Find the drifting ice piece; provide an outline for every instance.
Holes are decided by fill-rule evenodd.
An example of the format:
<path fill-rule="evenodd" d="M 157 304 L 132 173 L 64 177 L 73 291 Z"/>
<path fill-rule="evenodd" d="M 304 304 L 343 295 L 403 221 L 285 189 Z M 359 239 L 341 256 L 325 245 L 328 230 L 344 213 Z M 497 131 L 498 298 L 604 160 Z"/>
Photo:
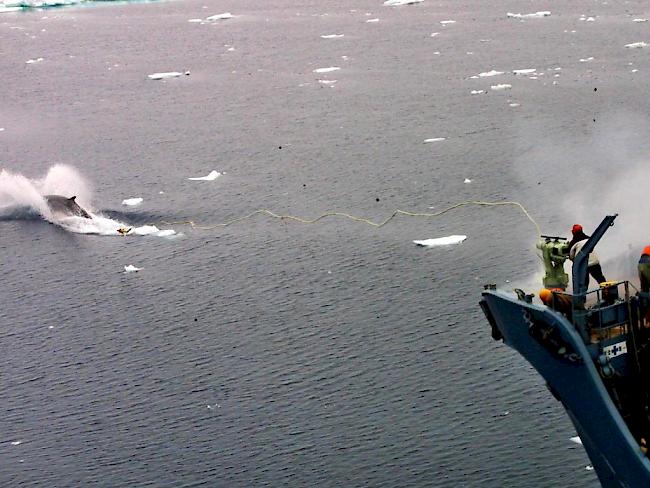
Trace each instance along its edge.
<path fill-rule="evenodd" d="M 418 240 L 412 241 L 417 245 L 427 247 L 431 247 L 451 245 L 458 244 L 462 243 L 467 237 L 466 235 L 452 235 L 446 237 L 436 238 L 424 240 Z"/>
<path fill-rule="evenodd" d="M 126 265 L 128 266 L 124 266 L 124 273 L 126 273 L 137 272 L 141 270 L 141 268 L 138 268 L 132 265 Z"/>
<path fill-rule="evenodd" d="M 423 2 L 425 0 L 386 0 L 383 4 L 383 5 L 388 6 L 392 6 L 407 5 L 419 3 Z"/>
<path fill-rule="evenodd" d="M 212 170 L 207 176 L 199 177 L 192 177 L 188 178 L 188 180 L 199 181 L 212 181 L 219 177 L 222 174 L 215 170 Z"/>
<path fill-rule="evenodd" d="M 225 20 L 230 19 L 235 17 L 229 12 L 225 12 L 225 13 L 215 15 L 207 17 L 205 20 L 208 21 Z"/>
<path fill-rule="evenodd" d="M 130 206 L 134 206 L 139 204 L 143 202 L 143 198 L 139 197 L 134 197 L 136 198 L 131 198 L 123 200 L 122 203 L 124 205 Z"/>
<path fill-rule="evenodd" d="M 508 12 L 507 15 L 508 18 L 526 19 L 529 18 L 540 18 L 552 15 L 550 11 L 540 11 L 533 13 L 529 14 L 513 13 Z"/>
<path fill-rule="evenodd" d="M 183 73 L 179 72 L 166 72 L 156 73 L 149 75 L 148 76 L 149 79 L 155 80 L 159 80 L 178 77 L 182 76 L 183 74 L 189 76 L 191 72 L 187 71 Z"/>
<path fill-rule="evenodd" d="M 336 71 L 342 69 L 339 67 L 325 67 L 327 68 L 322 68 L 314 69 L 313 72 L 316 73 L 326 73 Z"/>
<path fill-rule="evenodd" d="M 534 68 L 530 69 L 519 69 L 513 70 L 513 74 L 518 75 L 522 75 L 534 73 L 536 72 L 536 69 Z"/>
<path fill-rule="evenodd" d="M 491 70 L 491 71 L 479 73 L 478 77 L 490 77 L 498 75 L 504 74 L 504 72 L 497 71 L 495 70 Z"/>

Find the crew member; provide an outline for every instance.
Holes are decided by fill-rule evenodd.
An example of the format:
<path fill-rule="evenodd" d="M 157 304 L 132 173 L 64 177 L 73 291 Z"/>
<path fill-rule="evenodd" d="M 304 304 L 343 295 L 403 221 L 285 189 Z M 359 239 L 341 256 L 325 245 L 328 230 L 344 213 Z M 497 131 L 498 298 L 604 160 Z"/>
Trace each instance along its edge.
<path fill-rule="evenodd" d="M 581 225 L 576 223 L 572 228 L 572 238 L 569 244 L 569 258 L 572 262 L 578 253 L 589 238 L 589 236 L 585 234 Z M 607 281 L 603 274 L 597 254 L 592 251 L 588 257 L 588 272 L 585 285 L 588 289 L 589 279 L 590 274 L 596 281 L 599 284 Z"/>
<path fill-rule="evenodd" d="M 650 245 L 644 248 L 641 256 L 638 263 L 638 271 L 640 283 L 641 291 L 644 292 L 650 292 Z"/>
<path fill-rule="evenodd" d="M 572 313 L 573 305 L 571 297 L 563 293 L 563 290 L 555 288 L 553 289 L 544 288 L 539 291 L 539 296 L 542 302 L 549 307 L 554 309 L 567 316 L 570 322 L 572 319 Z"/>

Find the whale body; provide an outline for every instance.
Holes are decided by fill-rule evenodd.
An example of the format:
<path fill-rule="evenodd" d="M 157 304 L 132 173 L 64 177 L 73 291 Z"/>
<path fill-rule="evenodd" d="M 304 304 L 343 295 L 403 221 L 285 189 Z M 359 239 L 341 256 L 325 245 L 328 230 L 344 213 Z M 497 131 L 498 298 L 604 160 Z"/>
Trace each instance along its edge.
<path fill-rule="evenodd" d="M 91 217 L 88 212 L 78 205 L 75 200 L 77 196 L 73 196 L 69 198 L 58 195 L 45 195 L 45 199 L 49 207 L 53 213 L 62 214 L 68 216 L 76 216 L 91 219 Z"/>

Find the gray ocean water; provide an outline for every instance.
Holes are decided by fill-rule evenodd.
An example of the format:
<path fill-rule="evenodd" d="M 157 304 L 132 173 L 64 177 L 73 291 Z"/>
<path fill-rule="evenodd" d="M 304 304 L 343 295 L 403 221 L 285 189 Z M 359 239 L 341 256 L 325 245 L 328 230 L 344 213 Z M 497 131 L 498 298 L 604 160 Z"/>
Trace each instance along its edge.
<path fill-rule="evenodd" d="M 434 219 L 400 217 L 381 229 L 333 217 L 311 225 L 259 217 L 225 228 L 204 231 L 160 222 L 191 219 L 204 225 L 222 222 L 260 208 L 311 218 L 332 209 L 381 221 L 397 208 L 428 213 L 464 200 L 520 200 L 548 232 L 564 232 L 574 222 L 562 212 L 567 183 L 544 158 L 560 159 L 578 187 L 580 174 L 593 171 L 584 150 L 617 113 L 643 118 L 650 110 L 647 94 L 648 51 L 623 46 L 650 39 L 650 23 L 632 21 L 650 14 L 648 2 L 434 1 L 392 9 L 379 1 L 178 1 L 156 3 L 108 4 L 0 14 L 0 128 L 0 168 L 36 181 L 56 163 L 74 167 L 92 187 L 92 209 L 134 226 L 151 223 L 183 234 L 173 239 L 145 236 L 114 237 L 72 233 L 33 215 L 13 215 L 0 220 L 0 486 L 177 486 L 591 487 L 599 485 L 583 448 L 568 441 L 576 432 L 535 371 L 509 348 L 492 340 L 478 304 L 483 283 L 497 283 L 506 288 L 539 270 L 534 251 L 535 228 L 517 209 L 464 207 Z M 415 246 L 412 240 L 466 234 L 463 245 L 428 249 Z M 161 81 L 147 79 L 151 73 L 189 70 L 192 75 Z M 505 14 L 552 10 L 550 17 L 520 21 Z M 229 11 L 235 18 L 207 24 L 187 21 Z M 189 181 L 214 170 L 224 173 L 214 181 Z M 131 196 L 145 199 L 137 208 L 120 205 Z M 312 71 L 325 66 L 342 68 L 323 75 Z M 514 75 L 511 70 L 532 68 L 536 74 Z M 503 75 L 471 78 L 494 69 Z M 125 275 L 129 263 L 143 270 Z"/>

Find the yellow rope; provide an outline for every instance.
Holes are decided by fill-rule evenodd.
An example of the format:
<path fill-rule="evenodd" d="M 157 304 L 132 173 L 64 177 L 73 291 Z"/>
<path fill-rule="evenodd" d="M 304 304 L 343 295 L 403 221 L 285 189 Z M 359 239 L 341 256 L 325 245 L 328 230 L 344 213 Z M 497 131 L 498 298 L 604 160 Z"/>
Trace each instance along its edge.
<path fill-rule="evenodd" d="M 346 213 L 333 211 L 326 212 L 313 219 L 307 219 L 291 215 L 280 215 L 266 209 L 259 209 L 244 216 L 232 219 L 225 222 L 212 225 L 200 225 L 191 220 L 177 221 L 161 221 L 166 225 L 189 225 L 193 228 L 204 230 L 211 230 L 220 227 L 225 227 L 251 218 L 259 214 L 263 214 L 276 219 L 285 220 L 290 220 L 308 224 L 313 224 L 327 217 L 337 216 L 346 218 L 357 222 L 361 222 L 377 228 L 381 228 L 387 224 L 397 216 L 402 215 L 414 217 L 437 217 L 454 209 L 465 206 L 516 206 L 523 212 L 530 222 L 534 224 L 536 228 L 538 236 L 542 235 L 540 227 L 523 205 L 518 202 L 512 201 L 491 202 L 477 201 L 465 201 L 450 206 L 440 211 L 431 213 L 411 212 L 397 209 L 387 218 L 380 222 L 374 222 L 368 219 L 351 215 Z"/>

